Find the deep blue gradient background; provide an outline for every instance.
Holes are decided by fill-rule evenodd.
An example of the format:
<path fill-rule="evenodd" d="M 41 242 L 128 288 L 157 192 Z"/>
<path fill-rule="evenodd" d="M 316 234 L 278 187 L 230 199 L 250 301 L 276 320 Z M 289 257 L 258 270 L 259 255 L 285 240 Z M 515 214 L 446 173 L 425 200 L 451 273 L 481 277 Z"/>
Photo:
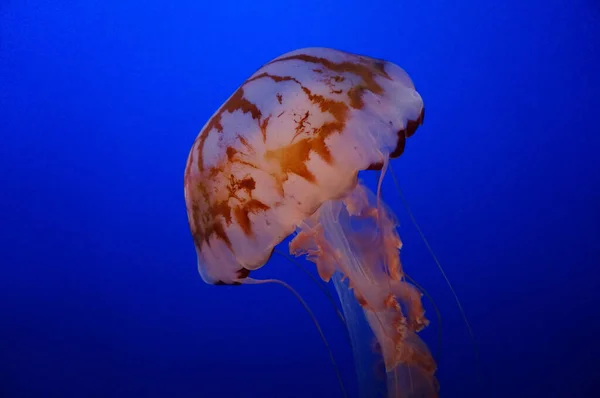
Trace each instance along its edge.
<path fill-rule="evenodd" d="M 426 122 L 409 141 L 404 156 L 393 162 L 413 211 L 457 290 L 474 330 L 481 357 L 482 390 L 477 391 L 473 347 L 452 296 L 387 179 L 383 196 L 399 214 L 405 269 L 432 294 L 443 314 L 443 352 L 438 366 L 442 397 L 593 397 L 600 386 L 600 282 L 600 126 L 600 7 L 596 0 L 416 1 L 402 0 L 340 1 L 326 0 L 188 2 L 128 1 L 50 1 L 2 0 L 0 12 L 0 397 L 341 397 L 328 356 L 310 319 L 291 294 L 278 286 L 213 287 L 205 285 L 199 277 L 183 199 L 183 171 L 189 149 L 199 129 L 236 87 L 262 64 L 283 52 L 307 46 L 325 46 L 387 59 L 406 68 L 426 102 Z M 281 278 L 297 288 L 314 310 L 328 337 L 349 388 L 353 379 L 352 356 L 342 329 L 326 299 L 300 270 L 275 256 L 257 276 Z M 435 351 L 437 320 L 423 335 Z"/>

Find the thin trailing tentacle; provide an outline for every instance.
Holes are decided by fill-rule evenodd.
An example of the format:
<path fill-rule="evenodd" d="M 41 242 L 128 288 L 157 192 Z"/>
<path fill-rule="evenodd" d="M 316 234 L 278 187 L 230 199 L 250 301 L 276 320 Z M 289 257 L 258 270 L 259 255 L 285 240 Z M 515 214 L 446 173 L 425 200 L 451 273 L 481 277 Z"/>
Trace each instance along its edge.
<path fill-rule="evenodd" d="M 328 351 L 332 365 L 333 365 L 339 384 L 341 390 L 344 398 L 347 398 L 347 394 L 336 362 L 329 344 L 314 314 L 308 305 L 298 292 L 289 285 L 281 280 L 273 279 L 269 279 L 259 280 L 251 278 L 245 278 L 239 280 L 240 283 L 247 284 L 262 284 L 271 283 L 278 284 L 284 287 L 296 297 L 310 316 L 318 332 Z"/>
<path fill-rule="evenodd" d="M 480 373 L 479 350 L 475 340 L 475 337 L 461 302 L 442 266 L 440 262 L 424 234 L 416 220 L 413 214 L 396 177 L 393 167 L 390 166 L 390 172 L 392 176 L 395 187 L 412 222 L 427 248 L 435 263 L 451 292 L 454 298 L 470 336 L 473 346 L 477 371 L 477 376 L 480 381 L 481 376 Z"/>
<path fill-rule="evenodd" d="M 331 304 L 345 329 L 346 325 L 346 322 L 331 293 L 321 282 L 304 267 L 299 262 L 289 255 L 276 249 L 275 253 L 283 257 L 294 265 L 306 274 L 318 287 L 325 295 Z"/>

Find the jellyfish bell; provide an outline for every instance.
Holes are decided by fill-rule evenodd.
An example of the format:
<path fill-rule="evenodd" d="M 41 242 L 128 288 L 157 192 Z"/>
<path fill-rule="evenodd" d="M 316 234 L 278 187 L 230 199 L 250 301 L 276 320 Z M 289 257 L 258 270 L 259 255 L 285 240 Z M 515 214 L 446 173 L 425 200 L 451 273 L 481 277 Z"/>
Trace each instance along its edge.
<path fill-rule="evenodd" d="M 269 257 L 274 246 L 287 236 L 325 201 L 342 197 L 355 185 L 358 171 L 370 168 L 381 168 L 388 156 L 394 157 L 402 154 L 405 138 L 413 133 L 422 118 L 422 101 L 406 73 L 394 64 L 324 48 L 311 48 L 284 54 L 260 68 L 230 97 L 204 126 L 191 149 L 185 171 L 185 193 L 190 225 L 199 257 L 199 268 L 205 281 L 231 283 L 236 280 L 241 269 L 252 270 L 262 266 Z"/>
<path fill-rule="evenodd" d="M 206 123 L 192 146 L 185 169 L 184 188 L 188 218 L 198 258 L 198 269 L 204 281 L 211 284 L 231 284 L 254 283 L 250 274 L 268 261 L 276 245 L 296 231 L 297 235 L 290 243 L 290 254 L 303 255 L 315 263 L 320 276 L 325 282 L 333 278 L 346 314 L 357 314 L 348 304 L 354 304 L 362 314 L 380 349 L 388 376 L 387 397 L 436 397 L 435 361 L 416 333 L 427 325 L 419 291 L 404 279 L 399 253 L 401 245 L 392 212 L 382 201 L 379 188 L 375 194 L 357 179 L 361 170 L 382 170 L 382 178 L 390 160 L 403 152 L 406 138 L 413 134 L 423 119 L 423 102 L 407 73 L 394 63 L 326 48 L 307 48 L 285 54 L 264 65 L 245 81 Z M 348 320 L 348 327 L 352 335 L 353 322 Z"/>

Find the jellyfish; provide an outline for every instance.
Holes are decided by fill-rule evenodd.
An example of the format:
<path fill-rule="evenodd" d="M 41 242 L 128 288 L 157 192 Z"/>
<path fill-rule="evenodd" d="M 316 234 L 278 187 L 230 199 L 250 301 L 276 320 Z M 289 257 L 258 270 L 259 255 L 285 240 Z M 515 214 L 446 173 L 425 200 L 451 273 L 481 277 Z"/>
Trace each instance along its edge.
<path fill-rule="evenodd" d="M 193 144 L 185 167 L 184 190 L 189 224 L 195 246 L 199 273 L 206 284 L 235 285 L 262 283 L 249 275 L 266 264 L 278 244 L 290 236 L 289 249 L 291 255 L 304 256 L 314 264 L 320 278 L 325 282 L 333 281 L 343 307 L 356 362 L 370 360 L 363 354 L 365 345 L 381 356 L 385 372 L 387 398 L 430 398 L 438 396 L 435 360 L 418 334 L 428 324 L 418 288 L 406 277 L 400 258 L 401 240 L 397 232 L 395 216 L 381 196 L 382 181 L 391 160 L 403 154 L 406 141 L 423 121 L 424 113 L 423 101 L 407 73 L 394 63 L 328 48 L 306 48 L 284 54 L 263 65 L 238 88 L 205 124 Z M 358 172 L 377 169 L 380 173 L 377 189 L 374 193 L 358 178 Z M 372 336 L 373 342 L 365 342 L 366 336 Z"/>

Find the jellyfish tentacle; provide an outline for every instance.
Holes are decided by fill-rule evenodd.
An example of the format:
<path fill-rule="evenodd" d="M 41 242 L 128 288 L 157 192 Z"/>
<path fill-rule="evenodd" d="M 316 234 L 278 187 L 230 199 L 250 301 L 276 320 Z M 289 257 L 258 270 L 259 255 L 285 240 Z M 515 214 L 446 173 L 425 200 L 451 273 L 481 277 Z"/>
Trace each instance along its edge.
<path fill-rule="evenodd" d="M 271 283 L 278 284 L 284 287 L 294 295 L 304 308 L 311 318 L 320 336 L 326 347 L 337 378 L 344 398 L 348 398 L 346 392 L 339 369 L 330 346 L 320 325 L 315 315 L 306 302 L 299 293 L 288 284 L 283 281 L 276 279 L 266 279 L 262 280 L 246 277 L 248 278 L 240 278 L 237 282 L 250 285 L 255 284 L 264 284 Z"/>
<path fill-rule="evenodd" d="M 479 350 L 476 341 L 475 336 L 463 306 L 450 280 L 430 244 L 416 220 L 401 188 L 395 173 L 392 167 L 390 167 L 390 171 L 396 189 L 410 218 L 426 247 L 451 292 L 459 310 L 468 332 L 473 347 L 477 371 L 477 378 L 481 380 L 479 356 Z"/>
<path fill-rule="evenodd" d="M 325 285 L 324 285 L 304 267 L 297 261 L 288 254 L 280 251 L 276 249 L 274 252 L 284 258 L 305 273 L 311 280 L 323 293 L 325 295 L 332 306 L 344 328 L 346 327 L 346 322 L 332 295 Z"/>

